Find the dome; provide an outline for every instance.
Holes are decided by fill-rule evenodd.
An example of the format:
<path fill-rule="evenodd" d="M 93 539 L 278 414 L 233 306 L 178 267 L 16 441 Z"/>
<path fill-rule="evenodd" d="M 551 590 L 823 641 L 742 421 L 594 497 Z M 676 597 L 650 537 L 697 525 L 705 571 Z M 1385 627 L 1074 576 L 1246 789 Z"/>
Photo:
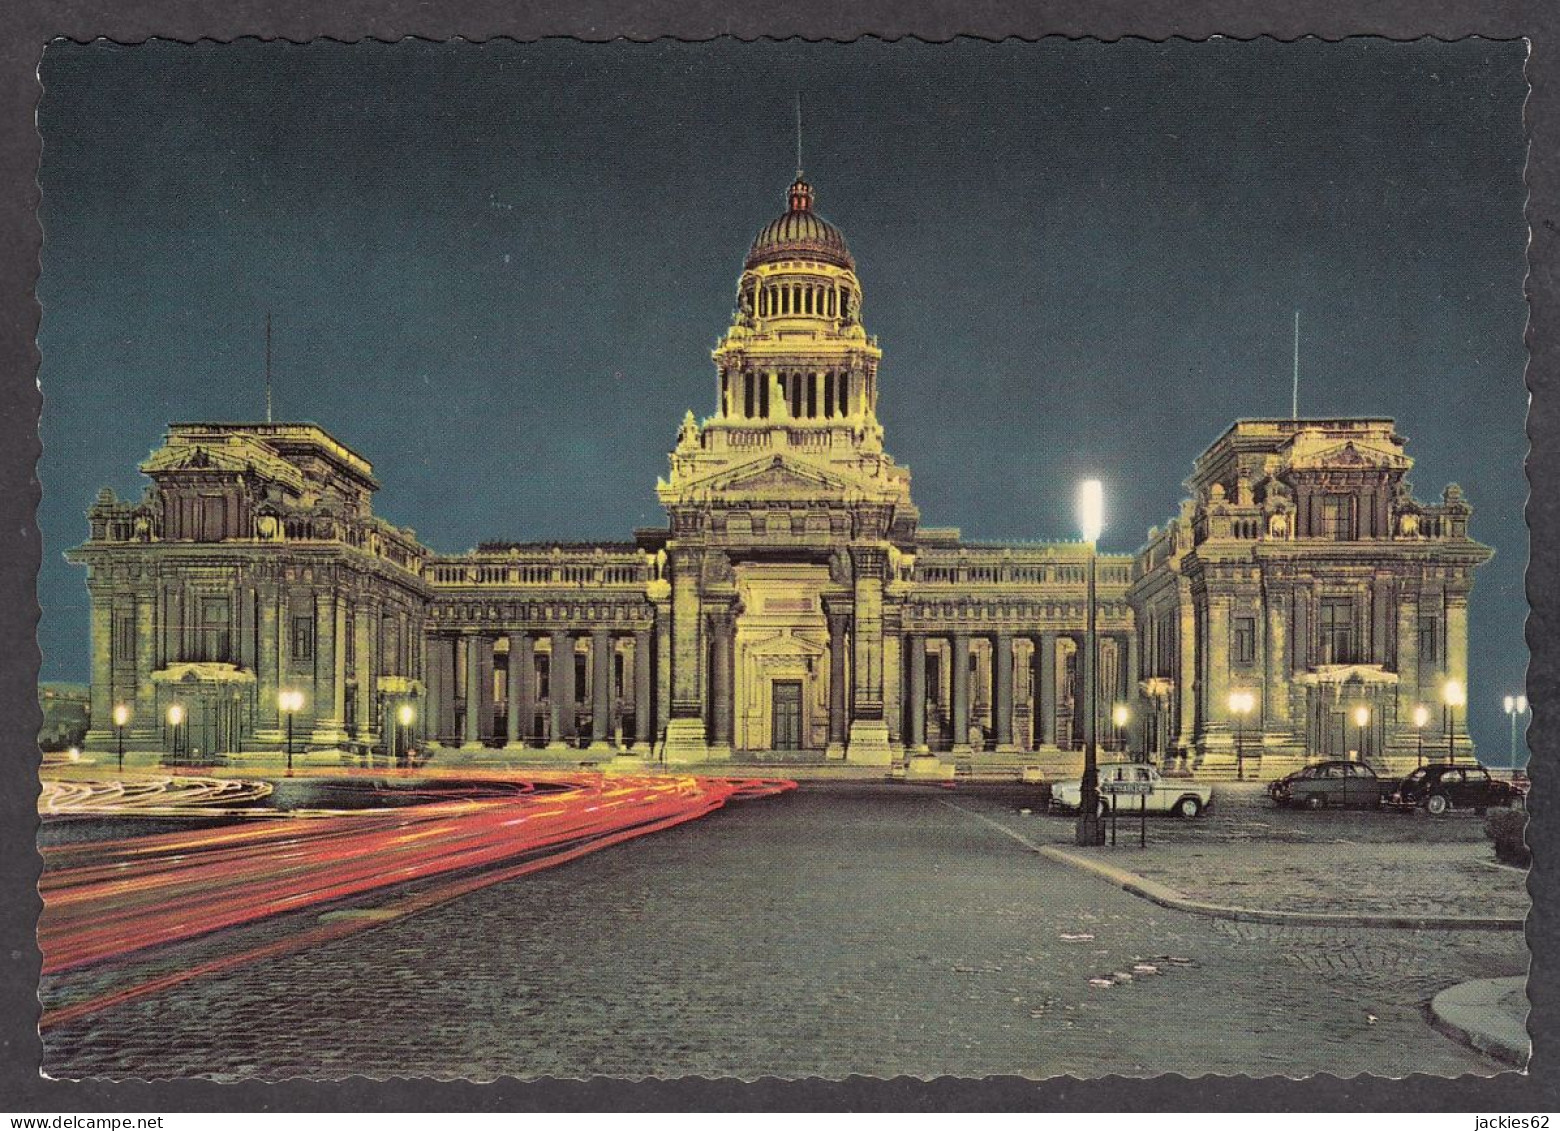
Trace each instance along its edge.
<path fill-rule="evenodd" d="M 812 210 L 813 193 L 810 185 L 799 174 L 789 191 L 789 209 L 762 229 L 754 241 L 745 262 L 745 270 L 763 263 L 789 259 L 813 259 L 854 271 L 855 265 L 841 231 Z"/>

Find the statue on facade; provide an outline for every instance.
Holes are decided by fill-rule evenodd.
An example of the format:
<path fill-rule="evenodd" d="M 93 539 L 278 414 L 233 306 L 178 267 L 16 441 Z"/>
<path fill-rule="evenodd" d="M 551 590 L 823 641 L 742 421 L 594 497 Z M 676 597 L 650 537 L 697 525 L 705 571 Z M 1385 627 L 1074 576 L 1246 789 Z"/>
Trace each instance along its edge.
<path fill-rule="evenodd" d="M 842 550 L 836 550 L 831 556 L 829 564 L 830 579 L 834 584 L 848 587 L 853 584 L 853 571 L 848 555 Z"/>
<path fill-rule="evenodd" d="M 714 550 L 706 553 L 703 565 L 703 579 L 706 585 L 722 585 L 734 582 L 735 574 L 730 559 L 723 551 Z"/>

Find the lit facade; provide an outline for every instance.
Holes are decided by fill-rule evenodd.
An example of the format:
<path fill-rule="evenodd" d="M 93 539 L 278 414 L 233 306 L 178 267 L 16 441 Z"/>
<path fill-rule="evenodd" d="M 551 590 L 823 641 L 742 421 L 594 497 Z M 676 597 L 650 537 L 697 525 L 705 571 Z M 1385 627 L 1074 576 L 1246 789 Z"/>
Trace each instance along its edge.
<path fill-rule="evenodd" d="M 408 741 L 422 748 L 506 746 L 522 757 L 578 759 L 580 748 L 691 763 L 739 758 L 836 760 L 876 767 L 927 751 L 968 765 L 1073 772 L 1081 757 L 1087 545 L 1077 541 L 977 543 L 920 523 L 908 469 L 887 454 L 878 414 L 880 347 L 861 322 L 862 290 L 844 236 L 814 211 L 811 186 L 798 177 L 784 214 L 760 232 L 743 264 L 733 322 L 715 349 L 715 413 L 684 418 L 657 493 L 668 522 L 619 543 L 486 543 L 470 554 L 440 555 L 373 513 L 371 465 L 313 424 L 176 424 L 142 468 L 152 482 L 141 502 L 121 502 L 106 490 L 89 513 L 91 538 L 68 556 L 87 568 L 92 607 L 92 745 L 109 745 L 113 707 L 128 707 L 127 748 L 167 750 L 169 706 L 186 708 L 184 747 L 194 755 L 277 749 L 285 730 L 278 692 L 302 691 L 296 733 L 311 745 L 365 756 Z M 1136 555 L 1097 555 L 1101 745 L 1108 751 L 1179 759 L 1213 777 L 1240 771 L 1265 777 L 1311 755 L 1353 753 L 1378 762 L 1446 748 L 1447 730 L 1412 726 L 1414 704 L 1433 703 L 1449 678 L 1466 685 L 1466 598 L 1473 570 L 1490 552 L 1467 538 L 1468 507 L 1454 486 L 1437 507 L 1414 502 L 1402 477 L 1410 464 L 1389 421 L 1240 421 L 1198 460 L 1181 513 Z M 1337 729 L 1338 712 L 1370 708 L 1364 736 Z M 1234 720 L 1227 693 L 1250 688 L 1258 706 Z M 412 734 L 390 733 L 400 705 L 414 706 Z M 1471 752 L 1460 717 L 1449 727 L 1459 753 Z"/>

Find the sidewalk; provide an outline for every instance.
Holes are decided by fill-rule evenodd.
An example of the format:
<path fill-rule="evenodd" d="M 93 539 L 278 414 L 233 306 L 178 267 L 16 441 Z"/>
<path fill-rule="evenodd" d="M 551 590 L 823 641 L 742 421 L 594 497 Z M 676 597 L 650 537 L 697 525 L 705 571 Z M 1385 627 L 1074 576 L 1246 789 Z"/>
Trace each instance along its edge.
<path fill-rule="evenodd" d="M 1432 1022 L 1436 1028 L 1451 1037 L 1525 1071 L 1531 1053 L 1531 1043 L 1525 1027 L 1530 1005 L 1525 994 L 1526 978 L 1519 976 L 1468 981 L 1451 987 L 1436 995 L 1431 1002 Z"/>

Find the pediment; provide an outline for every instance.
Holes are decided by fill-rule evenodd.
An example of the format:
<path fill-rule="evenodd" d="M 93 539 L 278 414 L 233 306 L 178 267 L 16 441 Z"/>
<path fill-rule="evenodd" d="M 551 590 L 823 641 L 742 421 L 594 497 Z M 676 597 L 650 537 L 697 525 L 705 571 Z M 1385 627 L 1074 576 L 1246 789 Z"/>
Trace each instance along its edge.
<path fill-rule="evenodd" d="M 1410 463 L 1406 458 L 1392 452 L 1351 440 L 1324 449 L 1314 450 L 1294 459 L 1291 466 L 1302 469 L 1320 469 L 1363 470 L 1367 469 L 1396 470 L 1406 469 Z"/>
<path fill-rule="evenodd" d="M 722 495 L 741 495 L 771 498 L 816 497 L 820 495 L 842 495 L 851 487 L 847 481 L 813 466 L 778 455 L 774 455 L 715 475 L 699 486 Z"/>
<path fill-rule="evenodd" d="M 153 453 L 142 465 L 141 470 L 148 474 L 188 471 L 242 473 L 252 465 L 244 456 L 229 452 L 219 445 L 211 446 L 165 447 Z"/>

